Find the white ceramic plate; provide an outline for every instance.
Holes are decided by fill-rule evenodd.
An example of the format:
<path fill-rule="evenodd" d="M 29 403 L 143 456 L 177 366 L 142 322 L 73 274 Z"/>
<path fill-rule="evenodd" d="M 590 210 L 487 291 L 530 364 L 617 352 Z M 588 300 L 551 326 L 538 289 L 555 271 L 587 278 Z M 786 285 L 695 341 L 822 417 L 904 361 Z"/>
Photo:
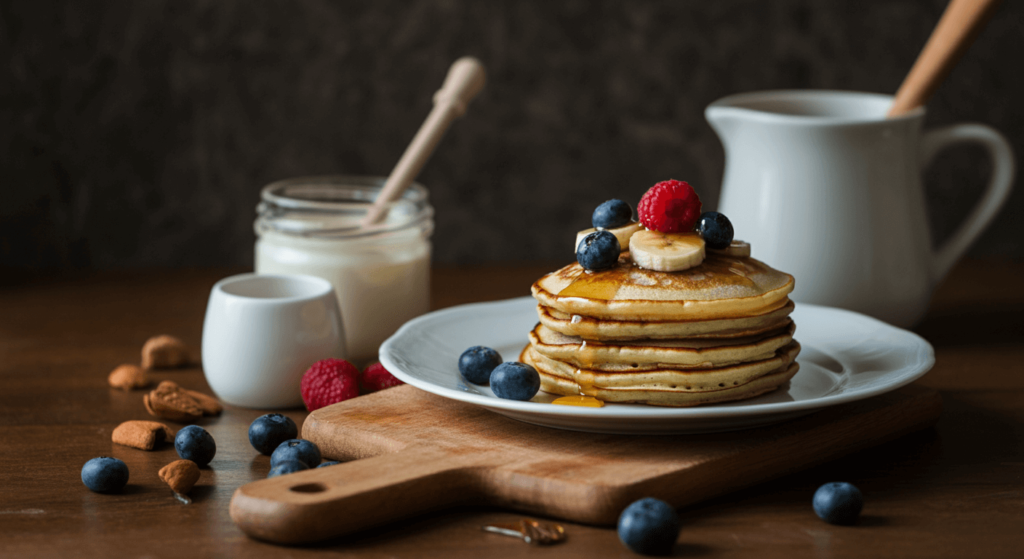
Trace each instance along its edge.
<path fill-rule="evenodd" d="M 909 383 L 926 373 L 934 365 L 934 351 L 928 342 L 912 333 L 855 312 L 807 304 L 797 304 L 792 317 L 797 326 L 795 338 L 801 343 L 800 370 L 790 382 L 771 393 L 749 400 L 686 408 L 671 408 L 611 403 L 600 409 L 549 404 L 554 396 L 541 392 L 529 403 L 496 398 L 488 387 L 467 383 L 458 371 L 457 360 L 464 350 L 477 344 L 497 349 L 505 361 L 515 361 L 528 341 L 528 333 L 537 322 L 536 301 L 529 296 L 510 300 L 460 306 L 437 311 L 409 321 L 380 347 L 380 358 L 385 367 L 402 381 L 440 396 L 475 404 L 517 420 L 553 428 L 605 433 L 642 434 L 693 433 L 742 429 L 774 423 L 830 406 L 882 394 Z"/>

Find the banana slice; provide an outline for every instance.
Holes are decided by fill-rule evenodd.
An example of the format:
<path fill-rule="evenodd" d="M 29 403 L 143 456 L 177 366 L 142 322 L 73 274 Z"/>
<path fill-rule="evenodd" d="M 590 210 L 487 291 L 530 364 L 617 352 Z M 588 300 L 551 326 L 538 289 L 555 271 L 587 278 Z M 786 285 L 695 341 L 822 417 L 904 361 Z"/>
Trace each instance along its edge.
<path fill-rule="evenodd" d="M 652 270 L 666 272 L 681 271 L 701 264 L 705 257 L 705 242 L 697 233 L 663 233 L 655 231 L 644 230 L 636 232 L 630 239 L 629 244 L 630 255 L 633 261 L 641 267 Z"/>
<path fill-rule="evenodd" d="M 737 240 L 733 240 L 729 246 L 723 249 L 707 249 L 711 252 L 728 256 L 737 257 L 750 257 L 751 251 L 750 244 L 744 241 Z"/>
<path fill-rule="evenodd" d="M 624 226 L 606 230 L 615 235 L 619 242 L 620 246 L 624 250 L 629 246 L 630 238 L 633 234 L 641 228 L 640 222 L 634 222 Z M 575 247 L 577 248 L 582 240 L 588 235 L 598 230 L 597 228 L 590 228 L 577 233 Z"/>

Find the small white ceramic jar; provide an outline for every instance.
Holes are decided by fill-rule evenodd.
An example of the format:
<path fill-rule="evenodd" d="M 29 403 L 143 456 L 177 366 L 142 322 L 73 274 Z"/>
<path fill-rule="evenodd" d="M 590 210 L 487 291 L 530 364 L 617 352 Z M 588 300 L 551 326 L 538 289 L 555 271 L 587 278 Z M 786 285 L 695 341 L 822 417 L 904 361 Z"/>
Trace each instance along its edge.
<path fill-rule="evenodd" d="M 429 310 L 429 285 L 433 207 L 429 205 L 427 189 L 415 183 L 391 206 L 386 218 L 379 224 L 362 230 L 357 226 L 384 184 L 386 178 L 332 176 L 291 179 L 270 184 L 262 190 L 255 230 L 258 237 L 255 252 L 255 271 L 259 274 L 305 274 L 325 278 L 334 286 L 342 313 L 349 357 L 359 366 L 377 359 L 379 346 L 405 322 Z"/>
<path fill-rule="evenodd" d="M 311 364 L 322 359 L 346 357 L 345 340 L 338 303 L 330 283 L 321 278 L 296 275 L 267 275 L 244 274 L 222 279 L 212 288 L 205 316 L 202 338 L 202 360 L 204 373 L 210 386 L 220 399 L 229 404 L 250 408 L 269 409 L 296 407 L 303 404 L 300 388 L 301 377 Z"/>

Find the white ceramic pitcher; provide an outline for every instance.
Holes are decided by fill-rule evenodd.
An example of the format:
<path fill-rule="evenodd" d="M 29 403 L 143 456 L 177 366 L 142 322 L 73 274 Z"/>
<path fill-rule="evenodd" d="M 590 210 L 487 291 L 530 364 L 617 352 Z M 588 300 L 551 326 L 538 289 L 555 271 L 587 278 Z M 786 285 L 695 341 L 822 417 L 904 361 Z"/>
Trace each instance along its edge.
<path fill-rule="evenodd" d="M 884 118 L 893 97 L 879 94 L 808 90 L 759 92 L 729 96 L 709 105 L 704 114 L 724 144 L 726 163 L 719 208 L 734 224 L 736 238 L 751 242 L 752 256 L 796 277 L 794 300 L 857 310 L 905 328 L 922 319 L 934 288 L 998 212 L 1010 193 L 1015 167 L 1011 146 L 995 129 L 979 124 L 960 124 L 923 132 L 924 108 L 893 119 Z M 923 170 L 943 148 L 964 141 L 984 146 L 992 161 L 992 173 L 983 197 L 951 238 L 935 249 L 930 237 L 921 177 Z"/>

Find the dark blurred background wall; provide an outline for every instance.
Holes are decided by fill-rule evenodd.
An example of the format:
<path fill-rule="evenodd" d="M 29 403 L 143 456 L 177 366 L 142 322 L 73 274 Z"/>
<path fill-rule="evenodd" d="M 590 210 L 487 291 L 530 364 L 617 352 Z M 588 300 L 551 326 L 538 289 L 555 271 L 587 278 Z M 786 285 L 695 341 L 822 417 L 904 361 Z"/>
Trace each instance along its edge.
<path fill-rule="evenodd" d="M 421 175 L 436 208 L 435 262 L 448 263 L 571 259 L 570 240 L 598 202 L 616 196 L 635 203 L 650 184 L 671 177 L 694 183 L 709 209 L 716 206 L 724 162 L 722 146 L 702 116 L 705 105 L 729 93 L 776 88 L 825 88 L 894 93 L 944 9 L 945 0 L 770 1 L 526 1 L 418 0 L 256 2 L 249 0 L 125 1 L 101 2 L 1 2 L 0 15 L 0 268 L 251 265 L 254 209 L 261 186 L 281 178 L 321 174 L 387 174 L 423 120 L 450 63 L 463 54 L 481 58 L 490 73 L 488 86 L 451 130 Z M 929 126 L 977 120 L 1002 130 L 1024 162 L 1024 71 L 1024 2 L 1006 2 L 929 105 Z M 989 172 L 982 152 L 960 148 L 929 170 L 927 190 L 935 238 L 942 240 L 965 215 Z M 1019 187 L 997 221 L 971 253 L 1024 258 L 1024 194 Z"/>

